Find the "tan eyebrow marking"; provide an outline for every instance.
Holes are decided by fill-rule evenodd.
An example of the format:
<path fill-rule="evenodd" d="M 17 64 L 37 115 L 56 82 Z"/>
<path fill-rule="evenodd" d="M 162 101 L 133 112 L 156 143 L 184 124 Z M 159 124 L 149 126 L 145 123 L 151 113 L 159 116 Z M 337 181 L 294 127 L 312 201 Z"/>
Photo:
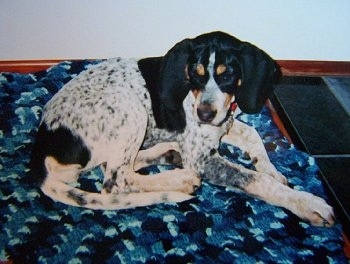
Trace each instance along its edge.
<path fill-rule="evenodd" d="M 216 69 L 216 74 L 219 75 L 225 72 L 226 70 L 226 66 L 222 64 L 220 64 Z"/>
<path fill-rule="evenodd" d="M 203 76 L 205 75 L 205 69 L 203 65 L 202 64 L 198 64 L 196 67 L 196 71 L 198 75 Z"/>

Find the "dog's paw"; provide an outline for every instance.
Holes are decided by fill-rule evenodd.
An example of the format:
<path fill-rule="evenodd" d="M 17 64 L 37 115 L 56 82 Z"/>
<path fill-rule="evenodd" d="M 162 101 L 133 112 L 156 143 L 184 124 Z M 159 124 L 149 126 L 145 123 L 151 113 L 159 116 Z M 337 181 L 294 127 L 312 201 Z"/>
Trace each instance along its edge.
<path fill-rule="evenodd" d="M 180 184 L 177 186 L 180 186 L 179 192 L 180 191 L 184 193 L 190 194 L 196 191 L 201 184 L 201 181 L 197 174 L 194 171 L 185 169 L 174 169 L 182 172 L 180 177 L 177 177 L 177 181 L 180 181 Z"/>
<path fill-rule="evenodd" d="M 326 227 L 330 227 L 334 225 L 335 221 L 335 217 L 333 212 L 333 208 L 327 204 L 325 200 L 321 198 L 306 192 L 302 192 L 302 197 L 297 200 L 295 208 L 296 208 L 294 213 L 299 216 L 299 217 L 308 221 L 315 226 Z"/>

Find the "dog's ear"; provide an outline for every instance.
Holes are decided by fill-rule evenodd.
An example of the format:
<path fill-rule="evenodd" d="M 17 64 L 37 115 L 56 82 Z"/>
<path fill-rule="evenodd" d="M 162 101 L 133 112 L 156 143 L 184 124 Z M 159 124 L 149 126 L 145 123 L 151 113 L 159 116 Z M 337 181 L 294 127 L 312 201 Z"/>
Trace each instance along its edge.
<path fill-rule="evenodd" d="M 240 47 L 239 58 L 242 74 L 242 82 L 236 93 L 236 102 L 243 112 L 248 113 L 256 113 L 260 111 L 273 89 L 273 85 L 280 75 L 278 64 L 263 51 L 248 42 L 243 42 Z"/>
<path fill-rule="evenodd" d="M 186 77 L 186 72 L 185 68 L 191 51 L 191 39 L 185 39 L 177 44 L 167 52 L 163 59 L 160 70 L 159 84 L 161 100 L 168 109 L 173 110 L 177 110 L 182 107 L 182 103 L 184 99 L 187 95 L 189 91 L 188 81 Z"/>
<path fill-rule="evenodd" d="M 165 128 L 171 131 L 182 131 L 186 124 L 185 119 L 185 115 L 182 104 L 189 91 L 188 83 L 185 71 L 186 65 L 191 49 L 191 39 L 186 39 L 176 44 L 172 49 L 170 49 L 164 57 L 148 58 L 140 60 L 138 63 L 139 68 L 146 82 L 147 88 L 150 93 L 152 101 L 152 106 L 157 125 L 160 128 Z"/>
<path fill-rule="evenodd" d="M 186 70 L 185 70 L 189 55 L 191 51 L 191 39 L 185 39 L 177 44 L 167 52 L 163 59 L 160 70 L 159 87 L 162 119 L 166 128 L 171 131 L 183 131 L 186 125 L 185 114 L 182 103 L 190 90 L 188 81 L 186 77 Z"/>
<path fill-rule="evenodd" d="M 156 90 L 157 84 L 158 86 L 159 73 L 163 57 L 152 57 L 148 58 L 145 58 L 138 61 L 138 66 L 149 90 Z"/>

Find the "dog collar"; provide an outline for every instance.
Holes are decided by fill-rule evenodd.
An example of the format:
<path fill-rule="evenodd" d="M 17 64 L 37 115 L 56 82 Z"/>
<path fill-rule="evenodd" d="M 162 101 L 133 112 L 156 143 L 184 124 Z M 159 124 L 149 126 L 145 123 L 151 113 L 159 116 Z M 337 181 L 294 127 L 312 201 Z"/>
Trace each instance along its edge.
<path fill-rule="evenodd" d="M 233 124 L 235 117 L 235 112 L 238 107 L 237 103 L 236 102 L 232 102 L 229 109 L 228 114 L 224 120 L 221 124 L 221 125 L 224 124 L 224 131 L 225 131 L 227 135 Z"/>
<path fill-rule="evenodd" d="M 234 103 L 231 103 L 230 109 L 232 113 L 234 113 L 238 106 L 236 102 L 232 102 Z"/>

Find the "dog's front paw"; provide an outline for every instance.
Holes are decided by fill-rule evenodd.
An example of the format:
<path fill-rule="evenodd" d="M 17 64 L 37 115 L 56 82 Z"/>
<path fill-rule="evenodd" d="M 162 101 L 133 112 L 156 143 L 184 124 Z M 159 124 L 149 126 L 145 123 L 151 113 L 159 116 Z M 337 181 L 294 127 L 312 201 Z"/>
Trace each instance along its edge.
<path fill-rule="evenodd" d="M 179 191 L 183 192 L 184 193 L 190 194 L 196 191 L 201 184 L 201 181 L 197 174 L 194 171 L 186 169 L 174 169 L 182 172 L 182 176 L 177 178 L 182 182 L 178 185 L 181 186 Z"/>
<path fill-rule="evenodd" d="M 333 212 L 333 208 L 327 204 L 325 200 L 321 198 L 305 192 L 302 192 L 302 197 L 296 201 L 295 208 L 295 214 L 304 219 L 308 221 L 315 226 L 326 227 L 330 227 L 334 225 L 335 221 L 334 213 Z"/>

